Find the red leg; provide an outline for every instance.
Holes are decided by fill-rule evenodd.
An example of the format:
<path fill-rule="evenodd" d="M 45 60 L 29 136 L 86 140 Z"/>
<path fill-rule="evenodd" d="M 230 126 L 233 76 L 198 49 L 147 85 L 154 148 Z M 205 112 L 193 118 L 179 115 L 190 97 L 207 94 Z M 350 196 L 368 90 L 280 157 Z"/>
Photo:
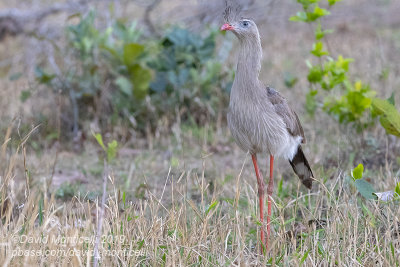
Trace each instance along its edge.
<path fill-rule="evenodd" d="M 258 188 L 259 203 L 260 213 L 260 220 L 262 225 L 261 230 L 261 241 L 263 245 L 264 243 L 264 229 L 263 224 L 264 218 L 263 214 L 264 200 L 264 182 L 261 176 L 257 163 L 257 158 L 255 154 L 253 154 L 252 157 L 252 159 L 254 166 L 257 178 Z"/>
<path fill-rule="evenodd" d="M 270 236 L 270 229 L 271 211 L 271 196 L 273 192 L 273 168 L 274 156 L 270 155 L 270 178 L 267 189 L 268 200 L 268 204 L 267 223 L 267 232 L 266 247 L 268 251 L 269 238 Z"/>

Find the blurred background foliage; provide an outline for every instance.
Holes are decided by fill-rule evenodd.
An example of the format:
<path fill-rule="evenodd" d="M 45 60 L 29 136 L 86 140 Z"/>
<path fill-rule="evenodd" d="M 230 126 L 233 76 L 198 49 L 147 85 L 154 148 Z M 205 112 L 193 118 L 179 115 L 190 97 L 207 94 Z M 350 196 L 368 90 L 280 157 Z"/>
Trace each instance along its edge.
<path fill-rule="evenodd" d="M 1 38 L 8 35 L 24 35 L 43 46 L 41 57 L 36 55 L 29 66 L 34 66 L 34 81 L 30 77 L 30 72 L 8 70 L 9 79 L 16 83 L 20 80 L 29 80 L 29 86 L 20 92 L 20 102 L 39 103 L 34 114 L 34 124 L 41 123 L 41 133 L 51 142 L 61 139 L 66 142 L 73 141 L 79 145 L 91 131 L 113 134 L 116 139 L 128 140 L 132 137 L 169 134 L 174 125 L 188 124 L 194 127 L 202 127 L 210 124 L 216 128 L 225 124 L 224 119 L 228 104 L 230 88 L 234 80 L 235 58 L 231 53 L 236 40 L 229 34 L 225 36 L 219 30 L 225 1 L 210 3 L 199 1 L 195 10 L 191 10 L 192 17 L 169 21 L 161 24 L 150 14 L 164 1 L 156 0 L 148 3 L 134 2 L 143 8 L 140 16 L 131 10 L 132 16 L 122 15 L 122 6 L 130 6 L 124 1 L 110 2 L 101 0 L 99 5 L 74 2 L 61 2 L 33 11 L 16 12 L 11 10 L 0 14 L 0 18 L 23 22 L 26 29 L 12 28 L 0 24 L 3 28 Z M 262 4 L 256 1 L 237 1 L 245 12 L 251 13 L 259 24 L 264 47 L 268 46 L 261 78 L 265 81 L 271 80 L 301 114 L 305 123 L 326 120 L 325 113 L 337 122 L 341 131 L 358 137 L 362 144 L 368 137 L 367 131 L 375 131 L 377 124 L 381 125 L 389 135 L 400 136 L 400 116 L 395 104 L 397 83 L 393 82 L 388 86 L 387 80 L 393 76 L 389 67 L 384 67 L 376 80 L 364 79 L 352 69 L 358 66 L 351 52 L 341 51 L 339 46 L 330 44 L 330 36 L 341 36 L 346 29 L 326 23 L 328 17 L 337 18 L 336 7 L 342 5 L 342 1 L 332 0 L 297 0 L 290 4 L 279 6 L 272 0 Z M 308 44 L 312 40 L 307 55 L 294 54 L 288 47 L 284 48 L 268 45 L 274 42 L 270 36 L 278 37 L 282 29 L 282 25 L 268 26 L 268 32 L 263 31 L 263 20 L 275 9 L 283 8 L 288 15 L 283 18 L 289 27 L 298 23 L 298 29 L 312 29 L 312 35 L 300 39 Z M 40 21 L 53 12 L 64 12 L 68 15 L 58 28 L 62 30 L 56 33 L 43 26 L 30 26 L 29 21 Z M 45 108 L 39 108 L 45 98 L 52 103 Z M 306 68 L 293 67 L 298 58 Z M 277 55 L 285 57 L 285 62 L 275 63 Z M 287 27 L 287 38 L 294 30 Z M 260 10 L 268 10 L 267 14 L 260 14 Z M 299 103 L 304 104 L 304 114 Z"/>
<path fill-rule="evenodd" d="M 224 58 L 218 56 L 216 41 L 217 29 L 207 29 L 203 35 L 198 35 L 185 28 L 174 26 L 168 27 L 161 33 L 161 37 L 143 36 L 136 22 L 127 22 L 116 19 L 110 26 L 103 28 L 96 28 L 96 12 L 92 10 L 86 15 L 77 14 L 80 23 L 66 27 L 67 46 L 63 52 L 72 57 L 60 62 L 58 71 L 53 70 L 45 63 L 36 68 L 36 81 L 55 93 L 59 93 L 68 98 L 69 103 L 63 112 L 67 118 L 72 113 L 72 120 L 64 125 L 68 128 L 62 129 L 66 134 L 72 129 L 72 136 L 76 136 L 84 121 L 96 119 L 103 128 L 110 129 L 117 124 L 129 123 L 137 132 L 143 132 L 147 129 L 154 130 L 159 118 L 165 118 L 169 125 L 173 124 L 176 118 L 202 125 L 207 121 L 216 117 L 217 113 L 226 106 L 233 75 L 232 70 L 223 66 Z"/>

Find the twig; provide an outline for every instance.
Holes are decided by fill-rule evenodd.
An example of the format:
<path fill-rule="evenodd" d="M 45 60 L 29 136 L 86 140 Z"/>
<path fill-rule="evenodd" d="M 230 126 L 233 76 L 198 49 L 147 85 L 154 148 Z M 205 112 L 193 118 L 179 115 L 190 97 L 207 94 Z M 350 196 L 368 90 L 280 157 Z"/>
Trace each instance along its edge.
<path fill-rule="evenodd" d="M 8 34 L 12 35 L 16 35 L 21 34 L 32 31 L 34 29 L 47 17 L 54 14 L 66 11 L 75 12 L 83 7 L 83 3 L 79 2 L 80 3 L 67 3 L 65 4 L 57 3 L 43 9 L 35 10 L 24 11 L 14 8 L 6 9 L 0 12 L 0 41 Z M 27 30 L 28 27 L 31 30 Z"/>
<path fill-rule="evenodd" d="M 153 2 L 146 7 L 144 15 L 144 21 L 148 27 L 150 33 L 156 36 L 160 36 L 160 35 L 156 29 L 156 28 L 153 23 L 150 16 L 151 12 L 161 3 L 161 0 L 154 0 Z"/>
<path fill-rule="evenodd" d="M 92 266 L 97 267 L 98 265 L 98 261 L 100 257 L 99 252 L 99 246 L 102 229 L 102 225 L 104 216 L 105 203 L 106 197 L 106 193 L 107 181 L 109 174 L 108 164 L 107 163 L 105 158 L 104 160 L 104 164 L 103 185 L 103 191 L 101 205 L 100 211 L 100 215 L 98 220 L 98 224 L 96 234 L 96 239 L 94 251 L 94 265 Z"/>

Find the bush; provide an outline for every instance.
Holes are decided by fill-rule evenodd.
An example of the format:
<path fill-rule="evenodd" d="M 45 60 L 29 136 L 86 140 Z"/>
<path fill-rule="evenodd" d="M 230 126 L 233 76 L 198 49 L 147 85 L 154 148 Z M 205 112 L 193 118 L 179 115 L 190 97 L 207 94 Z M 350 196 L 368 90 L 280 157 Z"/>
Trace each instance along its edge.
<path fill-rule="evenodd" d="M 232 78 L 227 71 L 223 69 L 221 62 L 215 58 L 216 42 L 216 31 L 210 32 L 203 38 L 188 31 L 190 30 L 174 27 L 161 39 L 158 57 L 149 63 L 150 67 L 155 70 L 155 79 L 150 86 L 153 100 L 156 107 L 162 112 L 174 110 L 174 107 L 178 105 L 186 111 L 184 118 L 192 117 L 200 124 L 204 123 L 206 117 L 212 117 L 216 115 L 217 109 L 221 107 L 228 98 L 226 92 L 229 91 L 231 85 L 230 78 Z"/>
<path fill-rule="evenodd" d="M 308 23 L 313 26 L 315 35 L 315 42 L 310 53 L 317 58 L 317 63 L 313 64 L 309 61 L 307 61 L 309 72 L 307 76 L 310 86 L 310 90 L 306 97 L 306 110 L 313 116 L 318 106 L 323 106 L 323 110 L 337 119 L 340 124 L 350 125 L 354 125 L 356 130 L 360 132 L 375 123 L 374 117 L 380 116 L 380 122 L 388 134 L 400 136 L 400 114 L 394 106 L 394 100 L 392 104 L 386 100 L 375 98 L 376 92 L 370 88 L 369 84 L 365 84 L 360 81 L 352 82 L 350 77 L 348 76 L 349 66 L 353 59 L 339 56 L 336 60 L 330 56 L 331 52 L 324 48 L 324 38 L 327 34 L 331 34 L 333 30 L 324 30 L 321 23 L 321 18 L 330 14 L 327 8 L 322 8 L 319 6 L 324 4 L 322 0 L 297 0 L 298 3 L 302 5 L 302 11 L 298 12 L 290 18 L 291 21 Z M 327 0 L 326 5 L 330 8 L 342 0 Z M 317 104 L 318 101 L 324 102 L 322 105 Z M 369 113 L 372 108 L 376 111 Z M 317 99 L 318 94 L 321 97 Z"/>
<path fill-rule="evenodd" d="M 61 63 L 59 72 L 45 72 L 46 66 L 37 69 L 37 81 L 56 92 L 60 92 L 69 99 L 69 109 L 63 111 L 63 117 L 71 118 L 74 137 L 84 121 L 95 118 L 102 123 L 102 127 L 112 124 L 129 122 L 137 130 L 141 132 L 148 128 L 155 129 L 158 119 L 165 118 L 172 124 L 176 119 L 177 110 L 181 119 L 194 121 L 200 124 L 204 124 L 207 118 L 214 117 L 226 102 L 233 75 L 222 67 L 221 60 L 216 58 L 216 31 L 207 31 L 204 37 L 191 32 L 185 28 L 173 27 L 166 30 L 162 38 L 144 37 L 135 23 L 129 24 L 117 20 L 112 26 L 105 29 L 99 29 L 94 26 L 96 21 L 95 12 L 90 12 L 87 16 L 81 17 L 78 25 L 67 26 L 66 35 L 68 42 L 65 53 L 71 57 Z"/>

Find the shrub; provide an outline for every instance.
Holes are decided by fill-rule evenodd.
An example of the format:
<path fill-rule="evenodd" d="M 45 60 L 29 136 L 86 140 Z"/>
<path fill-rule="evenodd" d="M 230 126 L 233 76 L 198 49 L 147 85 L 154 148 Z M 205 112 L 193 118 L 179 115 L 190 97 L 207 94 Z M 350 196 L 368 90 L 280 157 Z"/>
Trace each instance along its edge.
<path fill-rule="evenodd" d="M 400 136 L 400 115 L 393 103 L 374 97 L 376 93 L 370 86 L 359 81 L 355 82 L 348 76 L 349 66 L 353 59 L 340 56 L 336 59 L 330 57 L 330 51 L 326 50 L 323 40 L 326 35 L 334 31 L 329 29 L 323 29 L 321 22 L 321 18 L 330 14 L 327 8 L 320 8 L 321 0 L 296 0 L 301 5 L 303 10 L 290 18 L 291 21 L 302 22 L 308 23 L 314 27 L 315 37 L 315 42 L 310 53 L 317 58 L 317 63 L 313 64 L 307 60 L 307 64 L 309 71 L 307 78 L 310 84 L 310 90 L 306 97 L 306 108 L 309 113 L 313 115 L 318 106 L 322 106 L 324 111 L 336 118 L 339 123 L 347 125 L 353 124 L 358 132 L 365 129 L 369 126 L 373 125 L 375 116 L 380 116 L 381 125 L 385 128 L 387 133 Z M 327 0 L 327 5 L 331 7 L 341 0 Z M 323 105 L 317 105 L 317 97 L 319 94 L 322 99 Z M 372 115 L 369 112 L 373 106 L 375 111 Z"/>
<path fill-rule="evenodd" d="M 101 122 L 124 123 L 128 121 L 137 130 L 154 129 L 159 118 L 166 118 L 170 122 L 175 122 L 177 110 L 183 120 L 191 120 L 201 124 L 205 122 L 205 118 L 212 118 L 225 103 L 233 75 L 222 67 L 221 60 L 216 58 L 216 31 L 207 31 L 203 37 L 183 28 L 173 27 L 166 30 L 162 38 L 143 37 L 135 23 L 129 24 L 117 20 L 112 26 L 105 29 L 95 28 L 95 12 L 90 12 L 87 16 L 81 17 L 78 24 L 67 27 L 66 35 L 68 42 L 65 53 L 72 57 L 61 64 L 60 72 L 46 72 L 44 68 L 37 68 L 37 81 L 56 92 L 60 92 L 68 98 L 70 109 L 65 111 L 65 117 L 72 117 L 74 135 L 76 135 L 80 124 L 84 121 L 95 117 Z"/>
<path fill-rule="evenodd" d="M 192 117 L 201 124 L 204 123 L 204 118 L 216 115 L 217 111 L 227 98 L 226 91 L 229 91 L 231 85 L 229 72 L 224 70 L 220 61 L 215 59 L 216 41 L 216 31 L 209 32 L 204 38 L 198 35 L 192 33 L 186 29 L 174 27 L 161 39 L 158 57 L 153 60 L 149 63 L 150 68 L 155 69 L 156 77 L 150 86 L 154 102 L 161 112 L 165 112 L 165 110 L 173 110 L 176 105 L 186 110 L 184 118 Z"/>

